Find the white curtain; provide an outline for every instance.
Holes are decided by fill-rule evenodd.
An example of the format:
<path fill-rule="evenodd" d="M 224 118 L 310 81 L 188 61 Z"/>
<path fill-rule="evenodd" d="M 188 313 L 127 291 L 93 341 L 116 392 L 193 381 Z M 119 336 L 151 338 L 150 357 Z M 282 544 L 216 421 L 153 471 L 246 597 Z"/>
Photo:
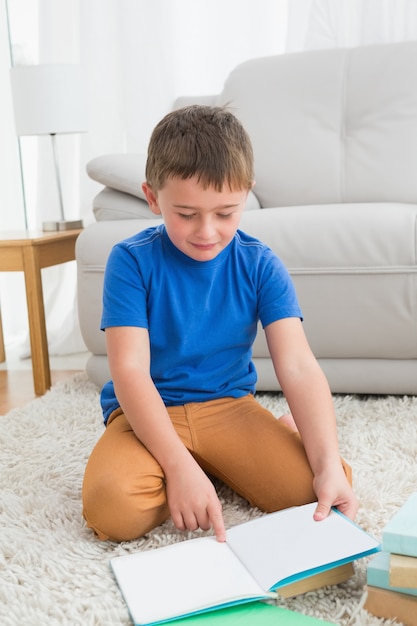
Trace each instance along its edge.
<path fill-rule="evenodd" d="M 183 0 L 0 0 L 5 3 L 0 10 L 0 42 L 7 42 L 6 6 L 8 6 L 14 63 L 82 63 L 88 76 L 89 132 L 83 135 L 57 136 L 57 144 L 61 169 L 66 218 L 82 217 L 86 225 L 93 220 L 91 200 L 101 187 L 89 179 L 85 172 L 85 165 L 89 159 L 102 154 L 121 152 L 144 152 L 153 126 L 171 107 L 176 96 L 218 92 L 231 69 L 238 63 L 251 57 L 280 53 L 285 50 L 287 0 Z M 77 318 L 75 263 L 42 270 L 50 355 L 84 350 Z M 1 167 L 0 174 L 3 202 L 0 207 L 1 229 L 24 228 L 23 207 L 17 142 L 14 132 L 8 72 L 11 62 L 7 44 L 0 49 L 0 80 L 6 97 L 2 103 Z M 58 198 L 54 180 L 51 148 L 48 137 L 21 137 L 21 145 L 25 191 L 29 228 L 39 228 L 44 220 L 57 218 Z M 20 275 L 2 275 L 0 279 L 1 304 L 7 345 L 14 337 L 23 342 L 22 355 L 29 354 L 25 297 L 23 279 Z"/>
<path fill-rule="evenodd" d="M 247 58 L 308 49 L 357 45 L 417 38 L 417 2 L 413 0 L 257 0 L 149 0 L 0 0 L 0 184 L 2 191 L 0 210 L 0 230 L 25 227 L 18 143 L 14 132 L 9 77 L 10 59 L 6 7 L 9 11 L 12 50 L 15 63 L 82 63 L 88 77 L 89 133 L 57 138 L 63 181 L 64 204 L 67 218 L 83 217 L 85 225 L 92 221 L 91 200 L 101 187 L 89 179 L 84 166 L 90 158 L 108 153 L 145 151 L 152 128 L 179 95 L 200 95 L 219 92 L 231 69 Z M 50 354 L 74 353 L 84 349 L 77 318 L 75 263 L 43 270 L 43 279 Z M 50 138 L 21 137 L 21 149 L 28 223 L 30 228 L 39 228 L 43 220 L 57 218 L 58 198 L 54 180 Z M 23 343 L 22 352 L 28 353 L 26 308 L 23 277 L 19 274 L 9 275 L 2 273 L 0 277 L 0 300 L 7 343 L 17 339 Z"/>
<path fill-rule="evenodd" d="M 306 50 L 356 46 L 383 43 L 390 43 L 417 39 L 417 0 L 292 0 L 289 4 L 288 13 L 287 52 Z"/>

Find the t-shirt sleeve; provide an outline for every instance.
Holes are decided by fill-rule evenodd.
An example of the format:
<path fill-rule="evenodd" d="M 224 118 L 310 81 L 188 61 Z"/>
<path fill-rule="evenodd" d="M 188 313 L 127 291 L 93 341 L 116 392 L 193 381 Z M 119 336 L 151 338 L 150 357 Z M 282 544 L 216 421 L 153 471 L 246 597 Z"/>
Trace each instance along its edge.
<path fill-rule="evenodd" d="M 259 273 L 258 298 L 258 312 L 259 318 L 264 328 L 271 323 L 280 319 L 292 317 L 298 317 L 302 320 L 302 313 L 298 301 L 293 281 L 287 269 L 282 261 L 268 248 L 263 258 Z"/>
<path fill-rule="evenodd" d="M 118 326 L 132 326 L 148 328 L 147 309 L 146 303 L 147 299 L 146 291 L 137 257 L 133 256 L 130 250 L 122 244 L 117 244 L 112 250 L 107 261 L 104 278 L 103 293 L 103 306 L 101 322 L 101 329 Z"/>

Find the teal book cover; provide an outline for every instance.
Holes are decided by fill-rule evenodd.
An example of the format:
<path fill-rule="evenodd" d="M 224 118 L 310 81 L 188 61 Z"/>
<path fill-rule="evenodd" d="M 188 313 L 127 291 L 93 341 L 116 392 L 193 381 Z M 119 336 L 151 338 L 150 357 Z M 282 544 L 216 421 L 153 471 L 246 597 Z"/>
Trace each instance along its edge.
<path fill-rule="evenodd" d="M 384 551 L 394 553 L 417 557 L 417 492 L 413 494 L 393 517 L 384 528 L 382 536 L 382 547 Z"/>
<path fill-rule="evenodd" d="M 373 586 L 393 591 L 415 596 L 417 597 L 417 589 L 397 587 L 391 586 L 389 580 L 390 576 L 389 572 L 390 566 L 390 554 L 387 552 L 380 552 L 374 556 L 367 567 L 367 584 Z"/>

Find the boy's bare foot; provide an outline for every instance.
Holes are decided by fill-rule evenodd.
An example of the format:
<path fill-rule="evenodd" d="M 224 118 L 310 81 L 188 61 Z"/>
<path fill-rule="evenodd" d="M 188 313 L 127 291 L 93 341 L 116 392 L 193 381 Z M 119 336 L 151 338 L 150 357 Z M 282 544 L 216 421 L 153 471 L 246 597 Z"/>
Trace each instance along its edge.
<path fill-rule="evenodd" d="M 284 424 L 289 428 L 294 431 L 298 431 L 298 429 L 292 416 L 291 413 L 281 415 L 278 419 L 280 420 L 280 422 Z"/>

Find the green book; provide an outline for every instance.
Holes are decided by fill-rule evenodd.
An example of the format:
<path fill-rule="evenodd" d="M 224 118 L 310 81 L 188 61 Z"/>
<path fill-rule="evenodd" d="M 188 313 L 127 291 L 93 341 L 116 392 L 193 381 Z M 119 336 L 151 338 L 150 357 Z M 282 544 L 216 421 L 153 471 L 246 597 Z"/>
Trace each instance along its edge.
<path fill-rule="evenodd" d="M 308 616 L 280 607 L 259 602 L 231 607 L 176 620 L 172 622 L 173 626 L 279 626 L 321 626 L 332 623 L 317 618 Z"/>
<path fill-rule="evenodd" d="M 371 586 L 415 596 L 417 596 L 417 589 L 397 587 L 390 586 L 390 554 L 387 552 L 380 552 L 374 556 L 367 566 L 367 584 Z"/>
<path fill-rule="evenodd" d="M 384 528 L 382 536 L 382 547 L 385 552 L 394 553 L 417 557 L 417 492 L 413 494 L 393 517 Z"/>

